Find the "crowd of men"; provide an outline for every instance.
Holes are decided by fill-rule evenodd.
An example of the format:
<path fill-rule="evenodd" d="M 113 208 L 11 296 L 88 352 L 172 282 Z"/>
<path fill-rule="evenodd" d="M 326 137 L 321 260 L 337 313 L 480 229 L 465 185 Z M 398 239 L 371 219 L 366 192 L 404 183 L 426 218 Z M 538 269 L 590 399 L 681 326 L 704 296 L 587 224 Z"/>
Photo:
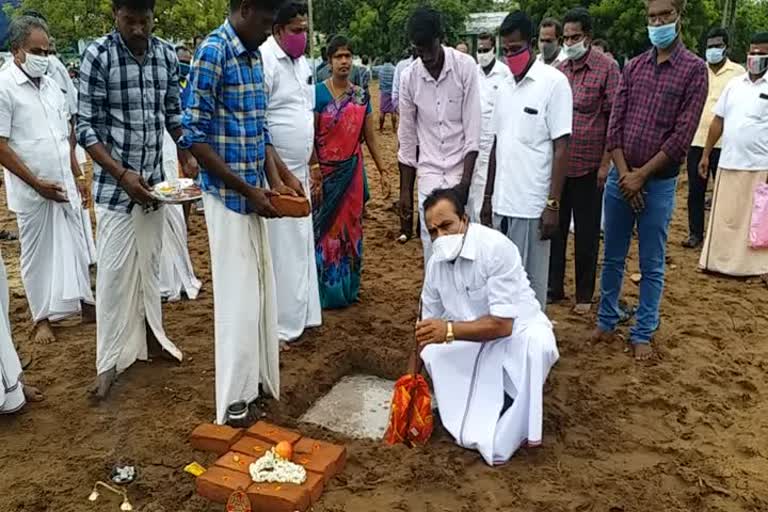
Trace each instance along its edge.
<path fill-rule="evenodd" d="M 415 329 L 425 367 L 431 375 L 443 424 L 460 445 L 478 450 L 489 464 L 504 463 L 522 445 L 542 442 L 543 385 L 559 356 L 546 304 L 563 300 L 567 240 L 573 224 L 575 239 L 575 312 L 589 314 L 595 293 L 602 216 L 604 220 L 604 255 L 595 341 L 608 340 L 630 313 L 619 305 L 627 254 L 635 232 L 640 244 L 640 301 L 629 339 L 636 359 L 651 357 L 664 284 L 665 254 L 680 167 L 688 162 L 690 234 L 685 247 L 704 246 L 701 268 L 731 275 L 768 275 L 768 252 L 748 247 L 752 189 L 768 177 L 768 32 L 754 35 L 745 70 L 728 60 L 728 33 L 718 28 L 707 35 L 706 63 L 685 47 L 681 38 L 686 0 L 645 0 L 650 49 L 620 68 L 604 44 L 594 39 L 592 20 L 586 8 L 571 9 L 561 21 L 547 17 L 537 28 L 522 10 L 508 15 L 495 34 L 480 34 L 474 60 L 467 44 L 446 48 L 440 12 L 419 7 L 408 21 L 409 55 L 395 66 L 389 57 L 378 70 L 381 82 L 381 130 L 387 114 L 398 129 L 402 242 L 411 238 L 416 184 L 425 269 L 423 312 Z M 89 44 L 82 57 L 76 103 L 55 77 L 48 26 L 38 15 L 15 18 L 9 34 L 14 60 L 0 72 L 0 163 L 6 170 L 7 203 L 18 219 L 22 278 L 39 341 L 54 339 L 51 322 L 77 315 L 97 322 L 95 399 L 105 398 L 118 374 L 153 352 L 182 361 L 182 353 L 163 330 L 160 260 L 172 230 L 181 262 L 177 278 L 191 297 L 199 290 L 186 251 L 184 212 L 158 203 L 152 189 L 180 169 L 200 183 L 210 249 L 214 307 L 217 423 L 227 423 L 229 406 L 242 401 L 258 417 L 257 398 L 280 396 L 279 342 L 290 343 L 321 322 L 311 217 L 280 219 L 269 198 L 278 194 L 307 195 L 315 137 L 313 69 L 306 57 L 307 6 L 275 0 L 231 0 L 229 17 L 190 52 L 153 36 L 154 0 L 112 0 L 116 30 Z M 0 328 L 0 412 L 13 412 L 41 393 L 23 382 L 21 364 L 11 341 L 6 297 Z M 704 206 L 708 177 L 717 173 L 709 229 L 704 237 Z M 93 160 L 93 184 L 89 187 L 77 156 L 78 144 Z M 93 201 L 97 223 L 95 255 L 87 206 Z M 91 291 L 89 266 L 97 263 L 95 297 Z M 7 282 L 0 278 L 0 295 L 7 296 Z M 368 86 L 365 69 L 356 79 Z"/>

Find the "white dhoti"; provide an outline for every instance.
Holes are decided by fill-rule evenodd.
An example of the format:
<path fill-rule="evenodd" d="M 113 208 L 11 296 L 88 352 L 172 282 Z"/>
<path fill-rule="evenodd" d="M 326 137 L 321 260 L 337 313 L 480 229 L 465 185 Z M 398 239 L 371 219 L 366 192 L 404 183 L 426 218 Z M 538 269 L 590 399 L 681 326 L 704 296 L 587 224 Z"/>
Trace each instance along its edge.
<path fill-rule="evenodd" d="M 522 444 L 539 445 L 542 441 L 543 403 L 543 386 L 550 370 L 559 357 L 555 339 L 550 323 L 542 313 L 541 320 L 527 322 L 523 325 L 515 323 L 511 337 L 485 343 L 456 341 L 450 344 L 429 345 L 423 351 L 421 356 L 431 377 L 442 423 L 463 448 L 478 450 L 489 466 L 506 463 Z M 504 411 L 505 394 L 514 402 Z"/>
<path fill-rule="evenodd" d="M 297 340 L 303 333 L 306 328 L 319 326 L 322 322 L 322 311 L 320 302 L 312 216 L 302 218 L 273 219 L 268 221 L 269 239 L 275 277 L 278 315 L 278 332 L 280 340 L 289 342 Z M 305 190 L 309 190 L 309 175 L 307 163 L 297 165 L 285 157 L 284 160 L 294 174 L 302 183 Z"/>
<path fill-rule="evenodd" d="M 214 300 L 216 392 L 216 423 L 226 423 L 226 409 L 234 402 L 243 400 L 249 403 L 259 397 L 259 385 L 262 384 L 265 392 L 279 400 L 279 343 L 277 325 L 276 294 L 266 221 L 257 215 L 243 215 L 228 209 L 221 200 L 205 192 L 204 201 L 209 236 Z"/>
<path fill-rule="evenodd" d="M 137 360 L 147 360 L 147 326 L 151 329 L 163 349 L 180 361 L 183 353 L 166 337 L 162 322 L 162 309 L 159 282 L 159 261 L 161 248 L 164 217 L 163 208 L 146 213 L 140 206 L 135 206 L 130 214 L 112 211 L 96 205 L 98 262 L 96 303 L 97 323 L 97 350 L 96 365 L 98 375 L 113 369 L 120 373 L 133 364 Z"/>
<path fill-rule="evenodd" d="M 94 300 L 91 288 L 89 270 L 90 258 L 88 245 L 83 226 L 84 210 L 69 203 L 58 203 L 51 201 L 40 201 L 35 208 L 17 213 L 21 251 L 20 260 L 21 274 L 33 321 L 37 323 L 44 320 L 55 321 L 80 314 L 82 302 L 93 304 Z"/>
<path fill-rule="evenodd" d="M 26 402 L 21 381 L 22 373 L 22 367 L 12 340 L 10 323 L 8 315 L 9 305 L 9 298 L 7 278 L 5 265 L 0 255 L 0 305 L 2 309 L 0 313 L 0 414 L 9 414 L 17 411 L 23 407 Z"/>
<path fill-rule="evenodd" d="M 473 174 L 469 194 L 466 210 L 471 222 L 477 223 L 481 222 L 480 216 L 485 196 L 490 152 L 492 148 L 493 139 L 491 139 L 489 148 L 486 141 L 482 140 L 480 149 Z"/>
<path fill-rule="evenodd" d="M 96 250 L 92 223 L 89 209 L 83 209 L 82 222 L 83 230 L 85 235 L 89 256 L 89 265 L 93 265 L 96 264 Z M 85 174 L 85 165 L 87 162 L 87 155 L 84 149 L 78 144 L 75 149 L 76 157 L 81 173 Z"/>
<path fill-rule="evenodd" d="M 88 252 L 88 265 L 95 265 L 97 256 L 92 221 L 91 222 L 90 211 L 87 209 L 82 209 L 81 222 Z"/>
<path fill-rule="evenodd" d="M 201 288 L 201 283 L 194 274 L 194 269 L 189 255 L 188 246 L 187 227 L 182 206 L 178 205 L 167 205 L 162 209 L 166 212 L 163 227 L 163 243 L 160 260 L 160 289 L 162 297 L 172 302 L 180 300 L 182 292 L 191 300 L 195 300 Z"/>

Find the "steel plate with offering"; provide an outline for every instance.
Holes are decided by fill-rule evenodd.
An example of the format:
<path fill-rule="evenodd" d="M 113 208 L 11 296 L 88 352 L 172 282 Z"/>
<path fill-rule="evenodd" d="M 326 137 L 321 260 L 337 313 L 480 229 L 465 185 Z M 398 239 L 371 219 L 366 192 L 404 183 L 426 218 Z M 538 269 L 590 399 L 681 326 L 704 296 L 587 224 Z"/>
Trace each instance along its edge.
<path fill-rule="evenodd" d="M 202 190 L 195 184 L 194 180 L 187 178 L 180 178 L 174 182 L 169 180 L 155 185 L 153 189 L 153 194 L 159 201 L 174 204 L 179 204 L 197 201 L 202 198 Z"/>

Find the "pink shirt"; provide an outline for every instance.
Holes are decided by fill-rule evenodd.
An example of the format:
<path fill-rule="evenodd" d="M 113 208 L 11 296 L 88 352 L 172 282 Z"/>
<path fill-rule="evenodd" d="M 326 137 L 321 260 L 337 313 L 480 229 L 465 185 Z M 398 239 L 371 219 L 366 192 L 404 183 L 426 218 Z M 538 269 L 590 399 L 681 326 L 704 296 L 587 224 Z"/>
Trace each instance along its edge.
<path fill-rule="evenodd" d="M 418 185 L 421 193 L 428 193 L 437 188 L 452 187 L 461 181 L 464 157 L 470 152 L 478 151 L 481 132 L 481 112 L 478 77 L 476 65 L 472 58 L 450 48 L 443 48 L 445 53 L 445 63 L 437 81 L 431 76 L 420 59 L 416 61 L 403 72 L 399 97 L 400 123 L 398 132 L 400 147 L 398 157 L 399 161 L 417 169 Z"/>

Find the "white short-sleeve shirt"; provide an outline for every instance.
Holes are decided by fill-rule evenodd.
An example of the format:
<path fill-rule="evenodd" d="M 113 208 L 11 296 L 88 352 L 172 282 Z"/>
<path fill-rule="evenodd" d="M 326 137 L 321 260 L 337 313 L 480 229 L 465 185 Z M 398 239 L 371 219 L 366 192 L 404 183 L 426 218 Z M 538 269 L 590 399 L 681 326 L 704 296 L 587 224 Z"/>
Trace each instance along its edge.
<path fill-rule="evenodd" d="M 56 82 L 48 76 L 40 78 L 39 89 L 14 63 L 0 71 L 0 137 L 8 138 L 8 144 L 36 177 L 61 184 L 65 189 L 72 204 L 80 202 L 72 173 L 70 155 L 70 110 L 66 98 Z M 6 169 L 5 180 L 9 209 L 17 213 L 32 211 L 46 200 L 22 180 Z"/>
<path fill-rule="evenodd" d="M 768 171 L 768 75 L 765 75 L 755 82 L 751 81 L 747 73 L 730 80 L 714 108 L 714 114 L 724 119 L 724 130 L 722 140 L 722 149 L 719 166 L 724 169 L 746 171 Z"/>
<path fill-rule="evenodd" d="M 531 287 L 517 247 L 509 239 L 499 232 L 478 224 L 469 224 L 460 257 L 454 262 L 438 261 L 435 257 L 429 260 L 422 295 L 423 319 L 438 318 L 454 321 L 473 321 L 488 315 L 515 320 L 521 324 L 536 320 L 546 319 Z"/>
<path fill-rule="evenodd" d="M 478 64 L 480 95 L 482 119 L 482 132 L 480 142 L 481 150 L 488 154 L 493 144 L 493 115 L 499 91 L 504 82 L 512 78 L 512 74 L 507 65 L 496 59 L 490 73 L 486 75 L 482 67 Z"/>
<path fill-rule="evenodd" d="M 312 70 L 305 56 L 293 59 L 285 53 L 272 35 L 260 48 L 263 65 L 265 87 L 268 97 L 266 118 L 272 142 L 289 168 L 294 169 L 301 165 L 307 165 L 311 156 L 314 142 L 314 123 L 315 89 L 312 80 Z"/>
<path fill-rule="evenodd" d="M 545 209 L 551 182 L 554 151 L 553 140 L 572 134 L 573 103 L 572 92 L 567 77 L 554 67 L 535 61 L 522 81 L 517 83 L 513 77 L 503 83 L 498 95 L 493 120 L 493 128 L 497 141 L 497 164 L 492 205 L 494 214 L 516 218 L 539 218 Z"/>

